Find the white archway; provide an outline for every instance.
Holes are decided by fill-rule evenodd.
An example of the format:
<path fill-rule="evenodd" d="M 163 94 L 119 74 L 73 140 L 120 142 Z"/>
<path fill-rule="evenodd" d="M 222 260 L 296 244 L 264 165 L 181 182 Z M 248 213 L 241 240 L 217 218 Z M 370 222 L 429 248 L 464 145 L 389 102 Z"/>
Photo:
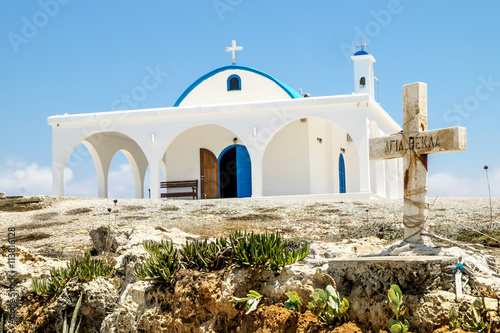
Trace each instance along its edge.
<path fill-rule="evenodd" d="M 208 124 L 204 125 L 197 125 L 184 130 L 178 134 L 171 141 L 166 148 L 162 158 L 161 167 L 162 172 L 166 180 L 170 181 L 181 180 L 190 180 L 199 179 L 199 198 L 202 198 L 203 194 L 201 190 L 201 180 L 200 149 L 205 149 L 209 151 L 216 157 L 227 147 L 236 143 L 242 143 L 241 138 L 237 136 L 234 132 L 222 126 L 213 124 Z"/>
<path fill-rule="evenodd" d="M 347 192 L 359 192 L 360 188 L 359 181 L 360 170 L 359 163 L 359 153 L 356 145 L 346 130 L 336 123 L 323 118 L 313 117 L 294 119 L 276 131 L 270 139 L 264 151 L 262 164 L 263 184 L 263 196 L 283 195 L 339 193 L 339 153 L 343 154 L 345 161 L 345 171 Z"/>
<path fill-rule="evenodd" d="M 108 182 L 109 170 L 112 159 L 118 151 L 122 151 L 125 155 L 131 166 L 134 175 L 135 191 L 135 198 L 144 198 L 144 179 L 148 163 L 146 156 L 138 144 L 128 136 L 122 133 L 108 131 L 104 132 L 93 133 L 77 142 L 72 150 L 68 152 L 63 161 L 58 163 L 57 167 L 64 172 L 64 168 L 74 150 L 80 143 L 85 146 L 92 157 L 97 174 L 98 184 L 98 197 L 108 198 Z M 58 184 L 58 188 L 62 188 L 61 195 L 64 193 L 64 184 Z M 85 156 L 78 155 L 77 158 L 81 159 Z"/>

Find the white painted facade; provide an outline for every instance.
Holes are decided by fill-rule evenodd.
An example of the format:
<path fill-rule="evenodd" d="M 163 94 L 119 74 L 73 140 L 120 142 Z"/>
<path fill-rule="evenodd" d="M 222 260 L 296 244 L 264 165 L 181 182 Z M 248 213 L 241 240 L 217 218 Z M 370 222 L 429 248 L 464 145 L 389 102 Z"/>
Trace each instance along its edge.
<path fill-rule="evenodd" d="M 359 193 L 390 198 L 402 198 L 402 165 L 400 160 L 369 161 L 369 139 L 394 133 L 402 130 L 373 98 L 373 56 L 357 53 L 353 56 L 355 89 L 353 94 L 321 97 L 305 97 L 267 74 L 248 67 L 233 65 L 214 70 L 193 83 L 172 107 L 152 109 L 55 116 L 47 118 L 53 133 L 53 195 L 64 195 L 64 168 L 74 149 L 81 143 L 87 147 L 95 164 L 98 180 L 98 197 L 107 197 L 109 167 L 115 154 L 121 150 L 130 162 L 134 174 L 136 198 L 144 198 L 144 183 L 146 172 L 149 166 L 151 198 L 160 198 L 160 181 L 201 179 L 200 148 L 210 150 L 220 160 L 230 146 L 245 146 L 251 161 L 251 197 L 295 195 L 326 195 L 342 193 L 340 157 L 341 153 L 345 168 L 345 193 L 350 194 Z M 229 79 L 237 76 L 241 89 L 231 89 Z M 361 76 L 365 77 L 365 86 L 360 86 Z M 199 197 L 204 198 L 200 190 Z"/>

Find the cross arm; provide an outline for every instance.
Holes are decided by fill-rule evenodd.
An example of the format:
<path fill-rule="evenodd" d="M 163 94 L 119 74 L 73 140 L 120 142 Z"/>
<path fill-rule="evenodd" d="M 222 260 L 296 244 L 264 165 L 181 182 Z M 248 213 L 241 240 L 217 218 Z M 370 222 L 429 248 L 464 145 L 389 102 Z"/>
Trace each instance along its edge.
<path fill-rule="evenodd" d="M 370 139 L 370 160 L 377 160 L 397 158 L 402 157 L 408 151 L 414 150 L 417 155 L 424 154 L 431 154 L 445 152 L 464 151 L 466 148 L 466 128 L 462 127 L 450 127 L 452 128 L 439 129 L 422 132 L 404 133 L 398 133 L 390 136 L 374 138 Z"/>

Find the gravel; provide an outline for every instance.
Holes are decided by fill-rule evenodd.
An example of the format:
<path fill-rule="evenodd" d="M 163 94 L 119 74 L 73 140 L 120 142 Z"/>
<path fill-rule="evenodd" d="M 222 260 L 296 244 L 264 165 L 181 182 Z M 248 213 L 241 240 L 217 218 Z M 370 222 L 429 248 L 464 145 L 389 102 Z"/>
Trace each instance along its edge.
<path fill-rule="evenodd" d="M 177 228 L 196 237 L 215 237 L 221 235 L 227 236 L 232 230 L 245 230 L 261 232 L 280 232 L 286 237 L 302 238 L 327 246 L 331 244 L 351 244 L 351 251 L 375 251 L 371 244 L 383 248 L 401 240 L 402 230 L 402 200 L 344 200 L 340 201 L 326 200 L 321 201 L 268 199 L 181 200 L 119 199 L 116 205 L 112 199 L 66 198 L 50 197 L 43 209 L 24 212 L 0 212 L 0 220 L 4 230 L 4 242 L 7 237 L 7 227 L 14 226 L 16 230 L 17 245 L 29 248 L 40 254 L 65 258 L 88 251 L 91 245 L 88 231 L 96 227 L 109 224 L 114 228 L 123 229 L 140 224 L 153 224 L 168 228 Z M 449 233 L 445 237 L 461 228 L 480 228 L 491 225 L 489 198 L 437 198 L 429 215 L 429 230 Z M 500 229 L 500 197 L 492 200 L 493 208 L 493 226 Z"/>

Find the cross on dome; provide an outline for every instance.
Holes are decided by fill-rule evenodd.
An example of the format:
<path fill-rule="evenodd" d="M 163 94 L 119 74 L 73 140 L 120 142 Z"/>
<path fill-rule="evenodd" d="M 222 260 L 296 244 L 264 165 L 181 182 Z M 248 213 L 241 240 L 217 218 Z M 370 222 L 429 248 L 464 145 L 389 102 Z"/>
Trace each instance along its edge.
<path fill-rule="evenodd" d="M 360 45 L 357 45 L 358 48 L 361 48 L 361 51 L 365 51 L 365 49 L 368 45 L 366 44 L 364 40 L 362 40 Z"/>
<path fill-rule="evenodd" d="M 226 47 L 226 52 L 232 52 L 232 64 L 235 65 L 236 63 L 236 51 L 239 51 L 243 49 L 243 47 L 241 46 L 236 46 L 236 41 L 234 40 L 232 40 L 232 46 L 230 47 Z"/>

